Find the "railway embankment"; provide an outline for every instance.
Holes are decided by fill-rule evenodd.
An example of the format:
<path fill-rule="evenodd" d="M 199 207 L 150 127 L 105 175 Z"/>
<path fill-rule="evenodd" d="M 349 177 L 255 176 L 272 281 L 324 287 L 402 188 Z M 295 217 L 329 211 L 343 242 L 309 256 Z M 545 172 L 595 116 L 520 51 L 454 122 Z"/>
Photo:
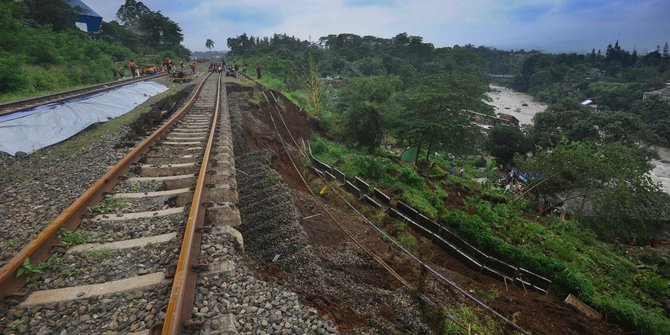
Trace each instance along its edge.
<path fill-rule="evenodd" d="M 65 141 L 43 149 L 24 157 L 14 157 L 0 152 L 0 189 L 3 196 L 0 200 L 0 228 L 4 231 L 12 231 L 12 234 L 3 234 L 0 238 L 0 265 L 4 263 L 62 211 L 134 146 L 180 106 L 193 88 L 192 83 L 177 86 L 161 94 L 154 96 L 130 112 L 105 123 L 92 125 L 84 131 Z"/>

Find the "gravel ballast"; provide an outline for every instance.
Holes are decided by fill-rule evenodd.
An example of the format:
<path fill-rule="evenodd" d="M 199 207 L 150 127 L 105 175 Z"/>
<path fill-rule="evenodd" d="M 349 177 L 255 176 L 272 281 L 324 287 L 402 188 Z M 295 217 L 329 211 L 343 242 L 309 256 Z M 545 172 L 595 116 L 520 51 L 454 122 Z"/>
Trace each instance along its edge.
<path fill-rule="evenodd" d="M 0 198 L 0 230 L 11 233 L 0 235 L 0 266 L 6 262 L 54 219 L 123 156 L 157 124 L 177 109 L 189 94 L 193 83 L 178 87 L 177 93 L 167 97 L 163 94 L 153 97 L 137 108 L 146 110 L 135 119 L 128 118 L 127 123 L 112 131 L 105 131 L 106 127 L 113 127 L 112 122 L 92 126 L 74 137 L 54 146 L 42 149 L 25 158 L 15 158 L 5 154 L 0 156 Z M 93 139 L 87 138 L 89 132 L 101 131 L 103 134 Z M 80 147 L 72 147 L 71 143 L 79 143 Z"/>

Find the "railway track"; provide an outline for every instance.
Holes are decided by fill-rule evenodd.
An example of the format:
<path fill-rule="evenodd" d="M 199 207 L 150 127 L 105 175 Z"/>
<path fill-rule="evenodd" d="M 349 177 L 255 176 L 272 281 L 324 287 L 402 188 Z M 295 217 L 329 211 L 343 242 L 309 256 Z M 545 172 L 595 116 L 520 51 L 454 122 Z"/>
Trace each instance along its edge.
<path fill-rule="evenodd" d="M 233 248 L 236 240 L 226 235 L 232 230 L 225 225 L 239 225 L 239 215 L 234 205 L 237 199 L 226 89 L 219 76 L 210 74 L 200 82 L 186 105 L 122 159 L 0 270 L 0 311 L 0 328 L 5 333 L 64 334 L 95 333 L 151 333 L 176 334 L 196 330 L 205 323 L 202 314 L 193 313 L 196 285 L 196 271 L 208 275 L 229 271 L 230 265 L 219 261 L 220 249 L 210 247 L 213 241 L 225 240 Z M 202 238 L 206 241 L 203 260 L 199 258 Z"/>
<path fill-rule="evenodd" d="M 14 113 L 50 103 L 55 103 L 110 90 L 127 85 L 142 81 L 158 78 L 167 75 L 164 73 L 160 73 L 152 75 L 123 80 L 88 86 L 78 89 L 60 92 L 37 97 L 0 104 L 0 116 Z"/>

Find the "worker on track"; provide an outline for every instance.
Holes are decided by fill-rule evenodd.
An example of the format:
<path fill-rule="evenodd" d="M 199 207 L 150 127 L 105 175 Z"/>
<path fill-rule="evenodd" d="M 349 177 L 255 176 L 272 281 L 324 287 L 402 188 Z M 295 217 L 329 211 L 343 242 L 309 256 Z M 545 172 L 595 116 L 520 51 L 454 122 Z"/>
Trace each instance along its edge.
<path fill-rule="evenodd" d="M 165 61 L 164 65 L 166 66 L 168 74 L 170 74 L 172 71 L 172 61 L 170 56 L 167 56 L 165 60 Z"/>
<path fill-rule="evenodd" d="M 137 65 L 133 59 L 132 58 L 128 64 L 129 70 L 130 68 L 131 75 L 133 78 L 136 77 L 137 73 Z"/>

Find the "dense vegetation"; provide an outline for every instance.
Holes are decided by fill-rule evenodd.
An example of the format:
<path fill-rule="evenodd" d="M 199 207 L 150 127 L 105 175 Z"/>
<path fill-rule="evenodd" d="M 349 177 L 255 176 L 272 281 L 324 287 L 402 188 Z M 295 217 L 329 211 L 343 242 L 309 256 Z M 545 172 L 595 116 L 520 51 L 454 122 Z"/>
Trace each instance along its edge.
<path fill-rule="evenodd" d="M 656 50 L 641 56 L 635 51 L 631 52 L 623 49 L 617 40 L 614 46 L 608 45 L 605 56 L 593 49 L 590 54 L 534 54 L 523 61 L 511 84 L 516 89 L 530 94 L 541 100 L 558 105 L 564 110 L 569 106 L 568 111 L 578 111 L 576 104 L 590 98 L 597 106 L 598 113 L 586 117 L 579 116 L 579 125 L 571 126 L 568 132 L 580 129 L 591 131 L 597 127 L 601 127 L 603 122 L 598 122 L 597 117 L 606 123 L 622 124 L 629 123 L 639 128 L 633 132 L 648 131 L 645 142 L 657 143 L 670 146 L 670 106 L 654 100 L 640 101 L 644 92 L 663 88 L 665 84 L 670 81 L 670 53 L 667 42 L 661 51 L 660 45 Z M 656 136 L 652 138 L 647 135 Z"/>
<path fill-rule="evenodd" d="M 570 293 L 576 295 L 603 313 L 606 318 L 627 328 L 636 329 L 642 333 L 663 334 L 670 325 L 667 315 L 669 302 L 670 258 L 653 248 L 641 249 L 632 255 L 619 245 L 613 245 L 598 239 L 595 233 L 576 220 L 563 220 L 553 216 L 538 216 L 532 201 L 521 199 L 497 189 L 473 181 L 473 177 L 489 177 L 496 172 L 494 168 L 477 168 L 465 160 L 465 178 L 455 176 L 438 167 L 432 168 L 429 173 L 419 174 L 411 166 L 395 164 L 389 155 L 373 156 L 319 138 L 312 142 L 312 150 L 319 159 L 335 166 L 346 174 L 360 176 L 373 181 L 375 186 L 391 193 L 394 198 L 401 199 L 428 216 L 449 226 L 490 254 L 553 279 L 551 292 L 560 298 Z M 420 248 L 417 239 L 409 234 L 399 233 L 395 237 L 410 250 L 416 251 Z M 438 159 L 438 166 L 449 166 L 451 162 Z M 458 205 L 459 193 L 464 195 L 463 204 Z"/>
<path fill-rule="evenodd" d="M 71 7 L 66 0 L 34 0 L 30 1 L 4 1 L 0 3 L 0 100 L 8 100 L 32 95 L 36 93 L 60 90 L 88 84 L 109 81 L 115 78 L 112 70 L 134 58 L 140 67 L 151 65 L 160 65 L 167 54 L 176 57 L 188 57 L 189 51 L 180 45 L 183 37 L 178 25 L 158 12 L 153 12 L 141 3 L 129 0 L 119 9 L 119 17 L 123 18 L 122 25 L 116 22 L 103 22 L 101 32 L 92 36 L 77 29 L 73 24 L 79 9 Z M 125 14 L 129 7 L 141 9 L 134 16 Z"/>
<path fill-rule="evenodd" d="M 257 62 L 263 65 L 262 83 L 283 91 L 295 103 L 326 122 L 328 131 L 313 142 L 314 154 L 348 174 L 363 177 L 431 217 L 451 227 L 485 251 L 514 264 L 521 264 L 554 280 L 551 291 L 560 298 L 571 292 L 601 311 L 607 319 L 640 333 L 663 334 L 670 328 L 668 290 L 670 272 L 668 255 L 651 248 L 627 248 L 624 244 L 632 240 L 647 241 L 667 226 L 669 198 L 647 177 L 654 154 L 648 145 L 667 143 L 670 126 L 667 101 L 659 100 L 641 101 L 641 92 L 657 89 L 670 78 L 670 59 L 659 52 L 642 55 L 622 50 L 616 43 L 605 55 L 549 54 L 522 51 L 510 52 L 474 46 L 436 48 L 419 37 L 400 34 L 390 39 L 346 34 L 325 36 L 314 43 L 279 34 L 267 39 L 244 35 L 228 39 L 228 62 L 240 63 L 251 74 Z M 547 112 L 537 114 L 533 128 L 496 127 L 485 137 L 461 110 L 491 114 L 491 109 L 482 102 L 489 74 L 517 74 L 513 79 L 501 79 L 504 83 L 530 93 L 552 104 Z M 511 165 L 532 173 L 524 195 L 510 195 L 490 182 L 501 177 L 497 164 Z M 567 221 L 539 211 L 545 196 L 560 193 L 582 206 L 574 206 Z M 392 229 L 409 250 L 417 250 L 417 239 L 396 224 Z M 418 147 L 416 163 L 398 163 L 397 148 Z M 601 107 L 597 110 L 579 103 L 590 97 Z M 499 161 L 488 163 L 478 155 L 486 151 Z M 465 170 L 464 179 L 451 174 L 453 168 Z M 314 72 L 326 79 L 315 85 Z M 482 185 L 473 181 L 474 177 L 490 180 Z"/>
<path fill-rule="evenodd" d="M 465 109 L 491 114 L 493 109 L 482 101 L 487 90 L 485 65 L 473 47 L 435 48 L 431 43 L 424 43 L 421 37 L 403 33 L 389 39 L 349 34 L 331 35 L 321 38 L 318 43 L 312 43 L 284 35 L 275 35 L 270 38 L 260 38 L 244 35 L 228 39 L 229 62 L 240 63 L 249 74 L 254 73 L 254 64 L 263 64 L 262 82 L 270 87 L 282 89 L 289 98 L 315 115 L 327 121 L 331 129 L 330 135 L 349 144 L 365 147 L 371 152 L 381 144 L 384 137 L 391 134 L 394 140 L 417 147 L 429 157 L 434 151 L 477 152 L 479 145 L 460 145 L 464 143 L 482 143 L 478 130 L 461 111 Z M 316 70 L 318 77 L 328 77 L 330 85 L 306 85 Z"/>

